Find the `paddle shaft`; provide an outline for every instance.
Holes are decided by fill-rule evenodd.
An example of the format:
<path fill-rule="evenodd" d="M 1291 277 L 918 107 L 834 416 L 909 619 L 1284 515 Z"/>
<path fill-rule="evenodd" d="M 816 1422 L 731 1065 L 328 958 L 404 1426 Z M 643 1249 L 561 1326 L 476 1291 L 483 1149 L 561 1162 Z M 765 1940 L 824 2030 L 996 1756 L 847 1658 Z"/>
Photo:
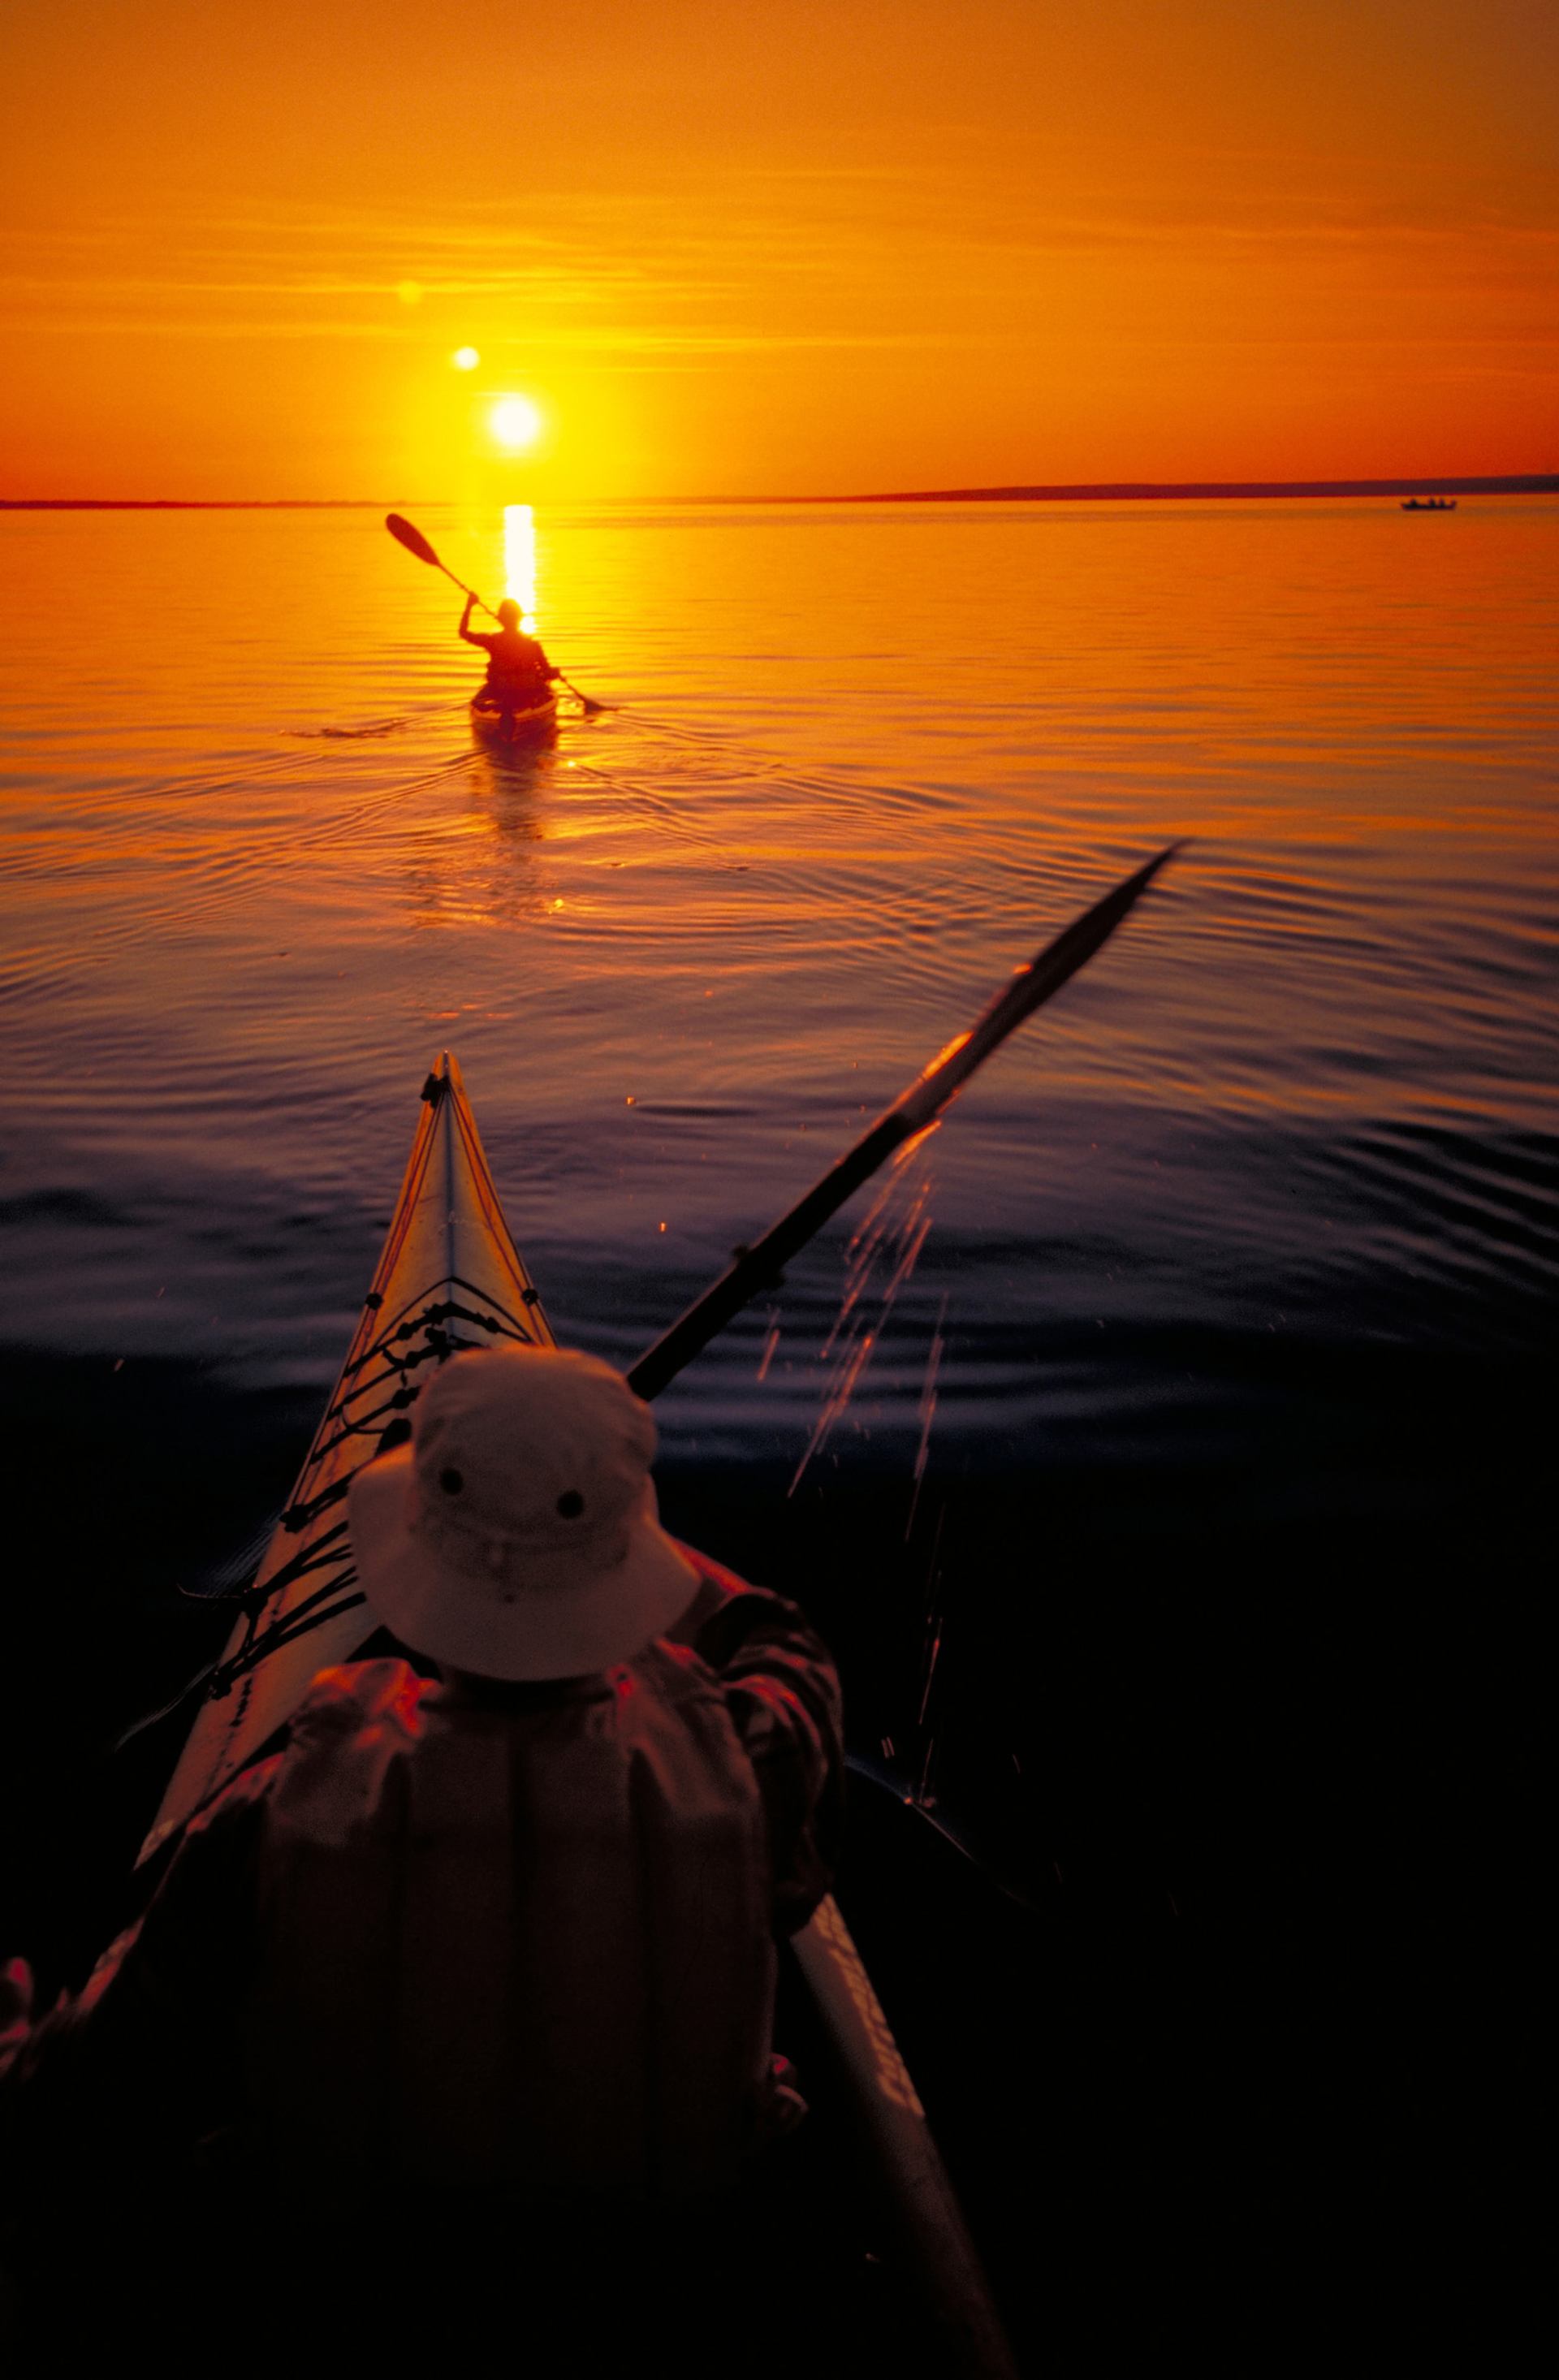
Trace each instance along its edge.
<path fill-rule="evenodd" d="M 475 590 L 466 586 L 440 561 L 436 565 L 461 591 L 469 597 L 476 605 L 496 621 L 499 615 Z"/>
<path fill-rule="evenodd" d="M 559 681 L 580 703 L 587 713 L 606 710 L 620 710 L 622 706 L 606 703 L 597 698 L 589 697 L 560 672 L 558 675 Z"/>
<path fill-rule="evenodd" d="M 655 1397 L 758 1292 L 776 1286 L 784 1265 L 899 1148 L 932 1123 L 963 1085 L 1015 1028 L 1058 991 L 1109 938 L 1176 850 L 1177 843 L 1155 856 L 1058 935 L 993 999 L 969 1032 L 955 1039 L 824 1176 L 727 1269 L 627 1371 L 628 1385 L 646 1402 Z"/>
<path fill-rule="evenodd" d="M 880 2184 L 905 2260 L 906 2277 L 941 2348 L 936 2368 L 953 2380 L 1017 2380 L 1017 2367 L 979 2258 L 910 2076 L 864 1964 L 835 1902 L 828 1896 L 790 1946 L 842 2081 L 847 2104 Z"/>

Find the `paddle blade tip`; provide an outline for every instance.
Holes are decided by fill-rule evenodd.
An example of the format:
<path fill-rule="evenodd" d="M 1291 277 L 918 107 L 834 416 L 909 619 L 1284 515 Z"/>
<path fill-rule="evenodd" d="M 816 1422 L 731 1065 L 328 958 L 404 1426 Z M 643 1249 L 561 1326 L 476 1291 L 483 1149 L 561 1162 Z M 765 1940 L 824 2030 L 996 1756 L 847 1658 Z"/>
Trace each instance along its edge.
<path fill-rule="evenodd" d="M 1184 836 L 1175 839 L 1139 867 L 1099 904 L 1095 914 L 1114 908 L 1116 923 L 1131 909 L 1166 867 L 1187 849 L 1192 838 Z"/>
<path fill-rule="evenodd" d="M 439 567 L 438 559 L 432 547 L 415 526 L 403 516 L 393 512 L 386 515 L 384 525 L 389 533 L 404 547 L 420 560 Z"/>
<path fill-rule="evenodd" d="M 1188 847 L 1194 838 L 1181 835 L 1173 840 L 1146 863 L 1139 872 L 1139 879 L 1144 886 L 1152 880 L 1163 868 Z"/>

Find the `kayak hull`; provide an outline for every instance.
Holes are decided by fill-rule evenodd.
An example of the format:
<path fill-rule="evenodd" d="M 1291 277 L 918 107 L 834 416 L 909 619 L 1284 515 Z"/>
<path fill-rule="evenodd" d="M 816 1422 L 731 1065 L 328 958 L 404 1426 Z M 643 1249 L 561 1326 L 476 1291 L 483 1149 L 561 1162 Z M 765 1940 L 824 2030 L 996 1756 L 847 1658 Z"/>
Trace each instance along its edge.
<path fill-rule="evenodd" d="M 481 695 L 471 700 L 469 711 L 473 733 L 484 745 L 532 745 L 550 736 L 555 730 L 557 719 L 557 699 L 550 694 L 542 700 L 523 707 L 510 708 L 483 698 Z"/>

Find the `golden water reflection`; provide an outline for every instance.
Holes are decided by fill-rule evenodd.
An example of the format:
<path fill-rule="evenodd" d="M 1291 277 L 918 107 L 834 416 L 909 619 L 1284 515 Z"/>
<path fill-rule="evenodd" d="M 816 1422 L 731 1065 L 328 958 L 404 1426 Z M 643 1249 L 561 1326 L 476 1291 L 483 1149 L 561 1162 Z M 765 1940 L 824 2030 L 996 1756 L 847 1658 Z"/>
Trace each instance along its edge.
<path fill-rule="evenodd" d="M 528 504 L 514 504 L 505 507 L 504 525 L 505 596 L 520 604 L 523 628 L 528 635 L 535 633 L 537 623 L 536 543 L 533 508 Z"/>

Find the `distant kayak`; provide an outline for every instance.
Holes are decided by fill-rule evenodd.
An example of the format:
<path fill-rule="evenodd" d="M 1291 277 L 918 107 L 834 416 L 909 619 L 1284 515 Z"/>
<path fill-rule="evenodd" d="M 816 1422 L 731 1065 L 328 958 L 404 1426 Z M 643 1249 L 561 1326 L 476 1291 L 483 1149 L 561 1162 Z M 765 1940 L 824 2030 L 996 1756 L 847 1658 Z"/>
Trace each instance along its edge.
<path fill-rule="evenodd" d="M 1457 508 L 1455 499 L 1431 498 L 1420 500 L 1415 497 L 1403 502 L 1400 508 L 1406 512 L 1449 512 Z"/>
<path fill-rule="evenodd" d="M 550 735 L 555 728 L 557 710 L 556 698 L 549 692 L 538 699 L 518 707 L 505 706 L 481 692 L 470 701 L 469 710 L 473 731 L 482 741 L 492 743 L 532 743 Z"/>

